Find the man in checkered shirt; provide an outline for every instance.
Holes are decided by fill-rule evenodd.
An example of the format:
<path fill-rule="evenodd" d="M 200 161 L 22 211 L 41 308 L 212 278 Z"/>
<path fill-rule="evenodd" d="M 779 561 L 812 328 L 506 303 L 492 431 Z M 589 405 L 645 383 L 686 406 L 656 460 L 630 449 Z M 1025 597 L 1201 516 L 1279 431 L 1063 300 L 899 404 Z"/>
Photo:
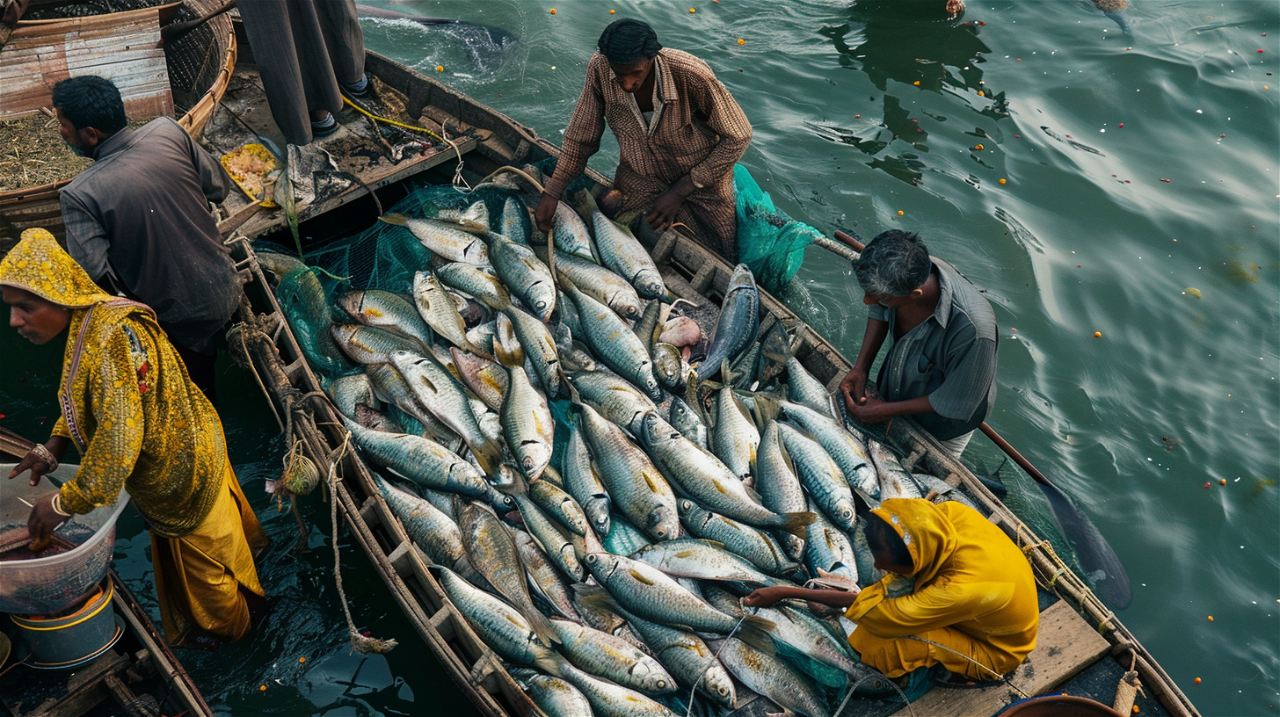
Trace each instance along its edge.
<path fill-rule="evenodd" d="M 623 18 L 606 27 L 587 68 L 585 85 L 565 134 L 561 157 L 536 211 L 537 225 L 544 231 L 551 230 L 555 209 L 566 186 L 581 174 L 589 157 L 597 151 L 606 122 L 619 141 L 620 159 L 613 186 L 622 195 L 616 214 L 640 210 L 652 228 L 659 231 L 679 222 L 703 236 L 728 259 L 736 259 L 736 223 L 733 169 L 751 141 L 752 129 L 744 113 L 707 64 L 686 52 L 661 47 L 653 28 L 641 21 Z"/>

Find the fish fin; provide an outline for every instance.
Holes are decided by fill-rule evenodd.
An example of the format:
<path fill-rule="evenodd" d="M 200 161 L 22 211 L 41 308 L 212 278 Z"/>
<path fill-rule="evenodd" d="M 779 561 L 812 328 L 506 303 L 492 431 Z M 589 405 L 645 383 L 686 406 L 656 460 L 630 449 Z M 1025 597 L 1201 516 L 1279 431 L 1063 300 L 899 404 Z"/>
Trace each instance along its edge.
<path fill-rule="evenodd" d="M 573 202 L 572 206 L 583 216 L 585 221 L 590 222 L 592 216 L 596 213 L 600 211 L 594 196 L 590 191 L 584 188 L 578 192 L 573 196 Z"/>
<path fill-rule="evenodd" d="M 379 220 L 389 224 L 400 226 L 406 226 L 409 218 L 399 213 L 390 213 L 379 216 Z"/>
<path fill-rule="evenodd" d="M 777 420 L 781 409 L 778 401 L 771 397 L 761 394 L 757 394 L 754 402 L 756 415 L 761 425 L 767 425 L 768 421 L 773 420 Z"/>
<path fill-rule="evenodd" d="M 568 664 L 563 657 L 560 656 L 556 653 L 550 652 L 536 656 L 533 663 L 537 668 L 550 675 L 564 679 L 564 675 L 567 671 L 566 668 Z"/>
<path fill-rule="evenodd" d="M 475 457 L 481 468 L 486 475 L 497 477 L 499 475 L 503 453 L 502 446 L 499 442 L 492 440 L 486 440 L 485 442 L 474 446 L 468 445 L 469 449 Z M 518 471 L 514 471 L 517 478 L 516 484 L 520 489 L 519 493 L 524 490 L 523 478 Z M 512 488 L 504 486 L 500 487 L 495 486 L 501 492 L 507 493 L 516 492 Z"/>
<path fill-rule="evenodd" d="M 735 636 L 750 647 L 770 655 L 776 654 L 774 643 L 770 633 L 776 629 L 776 623 L 756 615 L 744 615 L 742 619 L 742 624 Z"/>
<path fill-rule="evenodd" d="M 494 351 L 499 363 L 509 368 L 522 367 L 524 363 L 524 350 L 514 332 L 514 327 L 509 317 L 504 313 L 499 313 L 497 320 L 497 331 L 494 342 Z"/>
<path fill-rule="evenodd" d="M 529 622 L 534 632 L 539 638 L 545 646 L 549 648 L 561 644 L 561 640 L 547 617 L 535 609 L 526 614 L 522 613 Z"/>
<path fill-rule="evenodd" d="M 805 539 L 807 534 L 805 527 L 816 521 L 816 516 L 813 512 L 791 512 L 782 514 L 786 519 L 785 523 L 777 527 L 801 539 Z"/>
<path fill-rule="evenodd" d="M 583 607 L 592 608 L 603 608 L 616 613 L 620 613 L 622 609 L 611 595 L 601 586 L 582 583 L 575 583 L 570 586 L 574 592 L 576 602 Z"/>

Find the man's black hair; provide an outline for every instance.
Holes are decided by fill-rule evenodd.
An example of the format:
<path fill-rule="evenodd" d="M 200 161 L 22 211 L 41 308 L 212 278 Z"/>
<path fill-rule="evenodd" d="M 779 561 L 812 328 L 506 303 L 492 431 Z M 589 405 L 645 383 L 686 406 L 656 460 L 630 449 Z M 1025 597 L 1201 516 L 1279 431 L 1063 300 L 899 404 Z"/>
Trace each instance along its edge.
<path fill-rule="evenodd" d="M 60 81 L 53 87 L 52 102 L 55 108 L 60 110 L 76 129 L 94 128 L 107 135 L 112 135 L 127 126 L 128 122 L 121 94 L 116 86 L 109 80 L 96 76 L 79 76 Z"/>
<path fill-rule="evenodd" d="M 854 262 L 855 273 L 861 286 L 866 293 L 879 295 L 904 296 L 927 281 L 931 268 L 929 253 L 917 233 L 893 229 L 881 233 L 867 244 L 859 259 Z"/>
<path fill-rule="evenodd" d="M 906 545 L 899 534 L 881 517 L 873 512 L 865 515 L 864 528 L 869 547 L 874 555 L 887 556 L 895 565 L 904 566 L 914 566 L 914 562 Z"/>
<path fill-rule="evenodd" d="M 652 27 L 643 21 L 628 18 L 616 20 L 605 28 L 598 42 L 598 49 L 612 65 L 632 65 L 643 59 L 654 58 L 662 48 Z"/>

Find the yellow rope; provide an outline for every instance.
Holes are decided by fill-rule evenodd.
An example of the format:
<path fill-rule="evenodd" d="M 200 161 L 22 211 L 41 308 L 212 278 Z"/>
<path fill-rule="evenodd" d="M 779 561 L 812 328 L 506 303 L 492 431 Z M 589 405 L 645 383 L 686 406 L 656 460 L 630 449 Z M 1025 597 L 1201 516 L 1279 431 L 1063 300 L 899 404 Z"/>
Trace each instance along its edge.
<path fill-rule="evenodd" d="M 453 143 L 445 139 L 428 128 L 415 126 L 375 115 L 362 108 L 354 103 L 344 95 L 343 102 L 363 115 L 371 119 L 407 129 L 424 133 L 443 142 L 453 145 Z"/>

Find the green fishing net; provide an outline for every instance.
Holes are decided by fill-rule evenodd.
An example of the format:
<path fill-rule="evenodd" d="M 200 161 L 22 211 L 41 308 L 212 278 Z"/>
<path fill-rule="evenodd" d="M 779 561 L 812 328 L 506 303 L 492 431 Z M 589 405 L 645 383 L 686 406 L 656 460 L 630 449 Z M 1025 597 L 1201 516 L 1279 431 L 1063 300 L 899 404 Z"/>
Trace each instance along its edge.
<path fill-rule="evenodd" d="M 736 198 L 738 259 L 752 270 L 758 284 L 771 293 L 776 293 L 789 283 L 803 262 L 805 247 L 823 234 L 807 224 L 794 220 L 776 208 L 770 196 L 760 188 L 745 167 L 737 164 L 734 171 Z"/>

